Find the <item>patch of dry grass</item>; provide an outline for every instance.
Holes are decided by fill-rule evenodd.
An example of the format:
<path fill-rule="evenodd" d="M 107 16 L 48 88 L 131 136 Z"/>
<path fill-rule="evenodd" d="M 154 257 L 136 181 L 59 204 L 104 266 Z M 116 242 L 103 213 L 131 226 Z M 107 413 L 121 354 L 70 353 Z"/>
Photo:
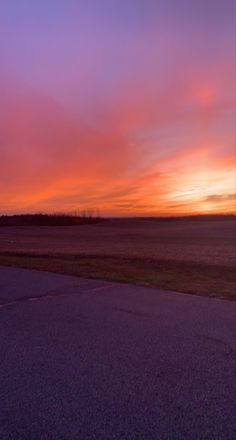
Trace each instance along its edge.
<path fill-rule="evenodd" d="M 155 260 L 139 258 L 134 258 L 87 256 L 69 256 L 59 257 L 43 255 L 10 254 L 0 255 L 0 264 L 28 268 L 43 270 L 72 275 L 90 278 L 98 278 L 116 281 L 130 282 L 142 285 L 195 294 L 211 296 L 230 299 L 236 299 L 236 277 L 233 268 L 222 266 L 197 264 L 195 263 L 183 263 L 164 260 Z"/>

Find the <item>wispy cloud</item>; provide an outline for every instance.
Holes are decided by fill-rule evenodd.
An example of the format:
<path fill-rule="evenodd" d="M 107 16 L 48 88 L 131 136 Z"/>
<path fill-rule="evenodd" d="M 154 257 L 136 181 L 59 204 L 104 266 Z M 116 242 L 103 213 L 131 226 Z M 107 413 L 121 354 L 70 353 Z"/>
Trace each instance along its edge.
<path fill-rule="evenodd" d="M 205 199 L 206 202 L 220 203 L 225 202 L 232 201 L 236 202 L 236 194 L 212 194 L 208 196 Z"/>

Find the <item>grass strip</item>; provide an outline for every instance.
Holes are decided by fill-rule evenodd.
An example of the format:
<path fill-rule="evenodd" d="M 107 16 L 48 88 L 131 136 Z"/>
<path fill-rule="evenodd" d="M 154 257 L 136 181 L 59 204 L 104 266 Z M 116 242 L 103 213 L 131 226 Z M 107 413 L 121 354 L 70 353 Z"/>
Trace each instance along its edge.
<path fill-rule="evenodd" d="M 61 256 L 49 255 L 38 255 L 30 253 L 5 253 L 0 255 L 0 264 L 2 265 L 40 270 L 71 275 L 89 278 L 93 278 L 124 282 L 176 291 L 207 296 L 236 300 L 236 276 L 233 267 L 215 265 L 162 260 L 143 258 L 129 258 L 109 256 L 95 256 L 91 255 L 77 256 L 59 255 Z"/>

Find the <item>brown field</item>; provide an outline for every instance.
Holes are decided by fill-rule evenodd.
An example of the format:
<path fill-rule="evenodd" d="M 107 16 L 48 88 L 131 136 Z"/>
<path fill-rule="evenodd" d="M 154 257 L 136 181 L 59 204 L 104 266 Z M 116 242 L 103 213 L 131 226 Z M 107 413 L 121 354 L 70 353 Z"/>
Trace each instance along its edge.
<path fill-rule="evenodd" d="M 175 290 L 192 293 L 213 295 L 221 297 L 234 298 L 236 290 L 236 278 L 234 274 L 234 270 L 236 259 L 236 229 L 234 220 L 198 221 L 200 220 L 156 221 L 148 219 L 111 219 L 100 223 L 89 225 L 53 227 L 42 226 L 0 227 L 0 263 L 43 269 L 89 277 L 97 277 L 121 281 L 128 281 Z"/>

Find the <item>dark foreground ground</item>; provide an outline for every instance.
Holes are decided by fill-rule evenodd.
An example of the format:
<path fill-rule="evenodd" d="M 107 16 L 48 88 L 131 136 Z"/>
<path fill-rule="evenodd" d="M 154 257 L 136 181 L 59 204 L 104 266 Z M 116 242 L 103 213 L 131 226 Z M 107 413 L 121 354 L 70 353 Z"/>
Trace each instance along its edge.
<path fill-rule="evenodd" d="M 236 434 L 235 397 L 235 331 L 236 303 L 229 301 L 168 292 L 125 284 L 83 279 L 60 275 L 2 267 L 0 271 L 0 391 L 0 440 L 110 440 L 115 439 L 156 440 L 195 439 L 233 440 Z"/>
<path fill-rule="evenodd" d="M 94 224 L 74 226 L 22 226 L 0 227 L 0 264 L 50 271 L 90 278 L 98 278 L 116 281 L 128 282 L 170 290 L 231 299 L 236 299 L 236 274 L 235 270 L 236 260 L 236 222 L 232 216 L 205 220 L 197 218 L 164 220 L 152 219 L 108 219 Z"/>

